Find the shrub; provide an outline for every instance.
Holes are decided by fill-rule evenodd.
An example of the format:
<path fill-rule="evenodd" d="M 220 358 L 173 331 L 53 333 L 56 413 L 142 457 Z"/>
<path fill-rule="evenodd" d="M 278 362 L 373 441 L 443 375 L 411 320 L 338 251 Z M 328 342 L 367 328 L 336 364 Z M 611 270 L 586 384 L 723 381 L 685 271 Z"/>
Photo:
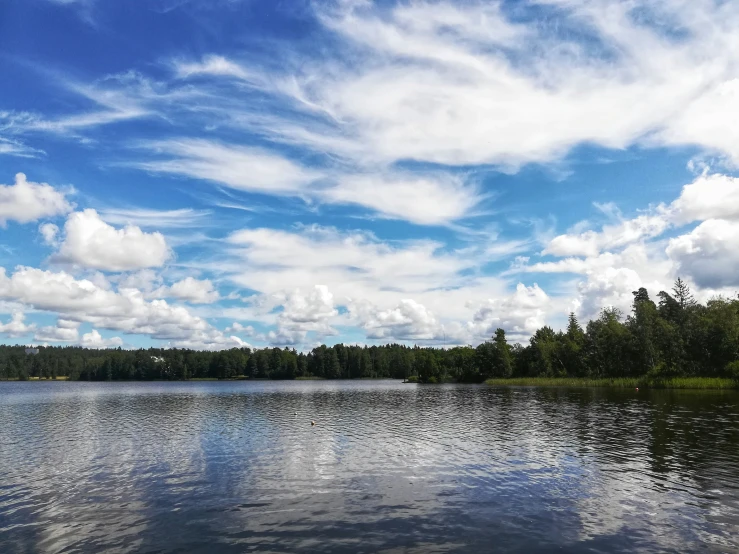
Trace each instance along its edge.
<path fill-rule="evenodd" d="M 739 360 L 728 363 L 726 367 L 727 376 L 731 378 L 739 385 Z"/>

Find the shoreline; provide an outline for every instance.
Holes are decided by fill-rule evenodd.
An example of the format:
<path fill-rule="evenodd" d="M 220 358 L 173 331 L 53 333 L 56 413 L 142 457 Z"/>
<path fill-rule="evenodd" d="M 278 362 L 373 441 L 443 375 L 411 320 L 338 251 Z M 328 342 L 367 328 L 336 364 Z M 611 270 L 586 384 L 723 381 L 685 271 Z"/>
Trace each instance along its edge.
<path fill-rule="evenodd" d="M 675 390 L 739 390 L 739 382 L 728 378 L 684 377 L 657 379 L 644 377 L 626 378 L 604 378 L 600 379 L 568 377 L 549 378 L 543 377 L 532 377 L 530 378 L 495 378 L 486 380 L 482 384 L 493 387 L 532 387 L 555 388 L 561 387 L 578 388 L 644 389 Z M 210 378 L 196 378 L 181 380 L 158 379 L 152 380 L 122 380 L 102 381 L 70 380 L 65 375 L 55 379 L 32 377 L 26 380 L 15 378 L 0 378 L 0 382 L 171 382 L 175 383 L 217 381 L 251 381 L 255 382 L 274 381 L 337 381 L 320 377 L 301 377 L 285 380 L 281 379 L 247 378 L 240 376 L 226 379 Z M 397 381 L 391 378 L 357 378 L 349 381 Z M 452 384 L 452 382 L 432 383 L 419 383 L 415 380 L 399 381 L 405 384 L 421 384 L 425 385 L 444 384 Z"/>
<path fill-rule="evenodd" d="M 739 390 L 739 384 L 734 380 L 725 378 L 691 377 L 681 377 L 658 379 L 645 377 L 623 378 L 605 378 L 601 379 L 585 378 L 552 378 L 536 377 L 534 378 L 500 378 L 488 379 L 484 383 L 490 386 L 516 386 L 549 387 L 596 388 L 624 388 L 687 390 Z"/>

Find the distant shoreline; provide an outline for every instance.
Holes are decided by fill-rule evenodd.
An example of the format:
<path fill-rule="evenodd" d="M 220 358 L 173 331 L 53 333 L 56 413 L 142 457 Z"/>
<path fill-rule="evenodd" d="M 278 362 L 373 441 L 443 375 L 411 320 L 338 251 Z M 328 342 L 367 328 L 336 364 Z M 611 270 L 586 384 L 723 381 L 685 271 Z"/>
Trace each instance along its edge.
<path fill-rule="evenodd" d="M 531 378 L 498 378 L 486 380 L 483 384 L 494 387 L 544 387 L 597 388 L 685 390 L 739 390 L 739 383 L 733 379 L 721 378 L 689 377 L 682 377 L 659 379 L 652 379 L 644 377 L 636 378 L 605 378 L 601 379 L 585 378 L 556 378 L 535 377 Z M 32 377 L 25 381 L 17 378 L 0 378 L 0 382 L 155 382 L 171 382 L 176 383 L 214 381 L 250 381 L 254 382 L 277 381 L 398 381 L 405 384 L 411 384 L 418 383 L 416 380 L 401 381 L 397 379 L 384 377 L 380 378 L 330 379 L 319 377 L 298 377 L 290 380 L 255 378 L 248 378 L 244 376 L 238 376 L 226 379 L 210 378 L 195 378 L 184 380 L 169 380 L 165 379 L 149 380 L 123 380 L 101 381 L 71 380 L 63 376 L 55 379 Z M 433 386 L 433 383 L 419 383 L 425 386 Z M 452 382 L 447 382 L 442 384 L 452 384 Z"/>
<path fill-rule="evenodd" d="M 553 378 L 535 377 L 533 378 L 499 378 L 486 380 L 485 384 L 492 386 L 522 386 L 545 387 L 572 387 L 595 388 L 624 388 L 657 389 L 708 390 L 739 390 L 739 383 L 733 379 L 723 378 L 693 377 L 680 377 L 660 379 L 651 379 L 646 377 L 632 378 L 607 378 L 603 379 L 581 378 Z"/>
<path fill-rule="evenodd" d="M 243 381 L 258 382 L 278 382 L 301 381 L 396 381 L 405 382 L 398 378 L 388 377 L 370 377 L 330 379 L 325 377 L 309 376 L 308 377 L 302 376 L 291 379 L 275 379 L 256 377 L 236 376 L 229 378 L 206 377 L 202 378 L 174 379 L 121 379 L 103 380 L 71 379 L 66 376 L 59 376 L 55 378 L 37 377 L 30 377 L 23 379 L 16 377 L 0 377 L 0 382 L 90 382 L 101 383 L 106 382 L 110 383 L 115 382 L 170 382 L 174 383 L 193 382 L 216 382 L 220 381 L 227 382 Z M 418 381 L 406 381 L 415 383 Z"/>

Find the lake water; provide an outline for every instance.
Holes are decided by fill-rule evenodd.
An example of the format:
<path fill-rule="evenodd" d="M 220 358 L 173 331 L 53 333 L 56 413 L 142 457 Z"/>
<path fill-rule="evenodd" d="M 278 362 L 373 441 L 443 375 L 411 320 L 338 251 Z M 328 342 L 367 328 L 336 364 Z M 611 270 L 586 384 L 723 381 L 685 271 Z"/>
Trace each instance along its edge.
<path fill-rule="evenodd" d="M 84 383 L 0 383 L 0 552 L 478 552 L 483 551 L 566 552 L 739 552 L 739 394 L 732 392 L 618 391 L 599 389 L 552 389 L 412 385 L 391 381 Z"/>

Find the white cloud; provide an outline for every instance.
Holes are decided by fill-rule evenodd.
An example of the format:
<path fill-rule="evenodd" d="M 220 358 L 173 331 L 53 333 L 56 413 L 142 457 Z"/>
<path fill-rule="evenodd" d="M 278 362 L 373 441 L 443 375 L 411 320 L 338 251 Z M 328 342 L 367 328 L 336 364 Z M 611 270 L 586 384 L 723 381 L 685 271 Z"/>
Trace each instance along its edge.
<path fill-rule="evenodd" d="M 9 155 L 26 158 L 33 158 L 45 153 L 43 151 L 32 148 L 18 141 L 6 138 L 0 137 L 0 155 Z"/>
<path fill-rule="evenodd" d="M 100 217 L 106 222 L 113 225 L 133 225 L 144 228 L 154 227 L 161 229 L 192 228 L 203 224 L 203 220 L 212 214 L 207 210 L 197 210 L 189 208 L 166 210 L 160 210 L 136 208 L 125 209 L 119 208 L 105 208 L 99 211 Z"/>
<path fill-rule="evenodd" d="M 489 339 L 494 333 L 497 328 L 502 328 L 507 332 L 509 340 L 520 340 L 528 337 L 545 324 L 551 309 L 551 298 L 536 284 L 528 287 L 519 282 L 514 293 L 506 297 L 488 300 L 479 307 L 468 327 L 473 336 L 478 339 Z"/>
<path fill-rule="evenodd" d="M 215 329 L 211 329 L 207 331 L 198 331 L 191 334 L 191 336 L 185 339 L 173 340 L 168 343 L 168 347 L 179 348 L 186 348 L 200 350 L 220 350 L 234 348 L 244 348 L 252 346 L 235 335 L 228 336 Z"/>
<path fill-rule="evenodd" d="M 92 2 L 94 0 L 47 0 L 47 1 L 58 4 L 67 5 L 77 4 L 79 3 L 84 4 Z"/>
<path fill-rule="evenodd" d="M 152 148 L 157 152 L 170 156 L 170 159 L 142 162 L 135 164 L 141 168 L 150 171 L 193 177 L 222 183 L 235 189 L 275 194 L 289 194 L 298 192 L 306 185 L 320 178 L 322 173 L 300 166 L 281 156 L 261 148 L 229 145 L 198 139 L 179 139 L 147 144 L 147 148 Z"/>
<path fill-rule="evenodd" d="M 590 225 L 586 220 L 575 226 L 574 232 L 557 236 L 551 239 L 542 253 L 557 256 L 597 256 L 601 251 L 617 249 L 629 244 L 659 236 L 672 227 L 678 227 L 696 221 L 711 219 L 723 219 L 732 220 L 739 219 L 739 178 L 721 174 L 711 174 L 706 172 L 682 188 L 680 196 L 668 205 L 660 204 L 631 219 L 625 218 L 617 208 L 610 204 L 597 206 L 604 213 L 618 222 L 610 224 L 603 225 L 600 231 L 582 229 Z"/>
<path fill-rule="evenodd" d="M 638 272 L 633 269 L 625 267 L 616 268 L 608 267 L 600 271 L 590 273 L 585 281 L 579 282 L 577 286 L 578 297 L 572 302 L 572 309 L 581 317 L 590 319 L 595 318 L 603 307 L 614 307 L 620 309 L 624 314 L 629 312 L 633 301 L 633 292 L 643 286 L 643 282 Z"/>
<path fill-rule="evenodd" d="M 45 223 L 39 226 L 39 231 L 42 236 L 44 241 L 47 245 L 56 246 L 57 242 L 57 236 L 59 232 L 59 228 L 57 225 L 50 223 Z"/>
<path fill-rule="evenodd" d="M 447 224 L 473 213 L 483 191 L 438 165 L 494 164 L 510 169 L 529 162 L 560 160 L 575 146 L 583 143 L 606 147 L 691 145 L 739 160 L 737 132 L 725 119 L 737 111 L 737 84 L 739 5 L 733 2 L 547 0 L 518 4 L 514 15 L 507 3 L 412 2 L 394 5 L 354 2 L 318 6 L 319 22 L 332 31 L 338 48 L 322 54 L 270 52 L 269 65 L 261 66 L 257 55 L 247 61 L 214 56 L 175 65 L 176 80 L 160 85 L 139 76 L 76 89 L 98 106 L 95 112 L 47 120 L 15 113 L 12 119 L 26 129 L 64 132 L 155 113 L 172 122 L 175 136 L 203 128 L 215 135 L 225 126 L 259 134 L 259 139 L 290 144 L 291 160 L 267 149 L 209 140 L 169 139 L 154 142 L 153 156 L 136 164 L 147 170 L 203 179 L 245 191 L 362 206 L 382 216 L 428 225 Z M 233 234 L 208 268 L 267 299 L 246 304 L 242 314 L 202 305 L 194 315 L 150 296 L 158 287 L 177 297 L 157 274 L 120 276 L 117 293 L 91 281 L 51 279 L 48 287 L 74 290 L 76 305 L 64 289 L 53 302 L 44 289 L 22 297 L 48 306 L 68 302 L 66 311 L 101 328 L 150 333 L 172 343 L 220 347 L 240 341 L 215 330 L 202 319 L 204 313 L 277 324 L 269 341 L 304 341 L 306 333 L 327 331 L 350 317 L 334 313 L 338 306 L 352 306 L 358 323 L 376 336 L 437 337 L 478 309 L 464 332 L 485 339 L 498 324 L 522 336 L 549 317 L 565 296 L 590 316 L 606 304 L 628 309 L 637 286 L 666 287 L 678 270 L 703 286 L 731 286 L 737 266 L 732 250 L 739 204 L 735 178 L 705 175 L 685 187 L 677 201 L 625 218 L 620 215 L 594 230 L 584 225 L 552 239 L 543 251 L 555 261 L 520 262 L 518 272 L 578 273 L 572 281 L 559 280 L 544 288 L 519 286 L 512 294 L 505 279 L 491 276 L 487 262 L 526 245 L 495 243 L 457 251 L 435 240 L 385 242 L 369 234 L 308 227 L 292 231 L 249 229 Z M 108 224 L 154 227 L 157 215 L 134 209 L 99 212 Z M 216 292 L 192 277 L 181 286 L 180 299 L 215 298 Z M 94 251 L 94 267 L 132 269 L 162 265 L 102 260 L 102 247 Z M 702 221 L 668 242 L 655 240 L 671 228 Z M 423 173 L 399 171 L 409 159 L 423 162 Z M 175 227 L 183 219 L 174 210 L 161 227 Z M 306 166 L 305 159 L 326 168 L 318 171 Z M 545 20 L 538 10 L 547 3 Z"/>
<path fill-rule="evenodd" d="M 560 235 L 552 239 L 542 253 L 558 256 L 597 256 L 601 251 L 619 248 L 638 241 L 655 237 L 661 235 L 669 226 L 669 222 L 663 214 L 658 213 L 653 215 L 640 215 L 632 219 L 622 220 L 617 224 L 603 226 L 599 233 L 591 230 L 581 233 Z"/>
<path fill-rule="evenodd" d="M 36 183 L 27 181 L 26 177 L 22 172 L 15 175 L 15 185 L 0 185 L 0 227 L 4 227 L 8 221 L 15 221 L 21 223 L 28 223 L 42 218 L 53 217 L 65 214 L 72 210 L 72 207 L 65 197 L 66 192 L 58 190 L 45 183 Z"/>
<path fill-rule="evenodd" d="M 205 57 L 202 62 L 189 62 L 179 61 L 174 64 L 174 68 L 178 77 L 185 78 L 203 75 L 233 77 L 245 81 L 259 78 L 258 74 L 253 74 L 249 72 L 241 66 L 228 60 L 221 56 L 211 55 Z"/>
<path fill-rule="evenodd" d="M 339 314 L 334 305 L 334 297 L 325 285 L 316 285 L 310 289 L 306 290 L 294 289 L 286 294 L 277 294 L 273 295 L 282 308 L 277 317 L 277 330 L 268 333 L 268 339 L 272 344 L 287 345 L 296 344 L 304 342 L 307 332 L 313 331 L 319 336 L 333 335 L 337 332 L 330 327 L 329 320 Z"/>
<path fill-rule="evenodd" d="M 739 219 L 739 178 L 718 174 L 705 174 L 700 176 L 692 183 L 684 186 L 679 197 L 670 206 L 673 219 L 677 225 L 700 220 L 714 219 L 725 219 L 734 220 Z"/>
<path fill-rule="evenodd" d="M 609 148 L 624 148 L 633 144 L 660 145 L 695 145 L 739 159 L 737 129 L 725 122 L 725 114 L 735 112 L 739 101 L 737 79 L 739 6 L 714 0 L 614 3 L 608 0 L 548 0 L 547 18 L 543 19 L 539 1 L 517 4 L 515 12 L 498 4 L 435 2 L 399 3 L 392 7 L 366 2 L 317 7 L 319 20 L 341 44 L 321 60 L 298 52 L 284 53 L 284 71 L 264 70 L 251 57 L 249 65 L 217 56 L 179 66 L 194 74 L 239 81 L 269 93 L 285 109 L 268 122 L 251 107 L 230 104 L 232 124 L 251 126 L 268 137 L 365 162 L 391 163 L 407 159 L 454 165 L 495 164 L 509 166 L 560 159 L 576 144 L 590 143 Z M 230 100 L 234 89 L 227 88 L 220 93 Z M 228 124 L 228 114 L 222 114 L 222 124 Z"/>
<path fill-rule="evenodd" d="M 7 276 L 4 268 L 0 268 L 0 298 L 15 301 L 38 310 L 57 313 L 62 320 L 78 322 L 89 322 L 96 327 L 129 333 L 147 335 L 153 339 L 168 340 L 174 345 L 197 344 L 203 347 L 214 348 L 238 344 L 238 339 L 228 338 L 201 318 L 193 314 L 185 306 L 173 306 L 162 300 L 147 301 L 143 293 L 135 289 L 106 290 L 85 279 L 78 280 L 66 272 L 55 272 L 19 266 L 12 275 Z"/>
<path fill-rule="evenodd" d="M 66 132 L 143 117 L 158 116 L 178 124 L 216 129 L 226 126 L 245 127 L 271 140 L 301 145 L 315 154 L 329 154 L 363 167 L 390 165 L 402 159 L 454 165 L 497 164 L 508 167 L 560 159 L 576 145 L 586 143 L 606 147 L 695 145 L 739 160 L 738 128 L 726 124 L 725 114 L 735 113 L 739 100 L 738 45 L 739 8 L 735 2 L 664 0 L 638 0 L 616 3 L 610 0 L 540 0 L 510 4 L 497 2 L 399 2 L 393 6 L 368 2 L 314 3 L 318 23 L 330 33 L 336 47 L 328 50 L 273 48 L 262 59 L 252 51 L 229 59 L 215 52 L 197 60 L 176 60 L 171 82 L 158 83 L 132 71 L 86 86 L 63 81 L 65 87 L 94 103 L 96 109 L 48 120 L 32 114 L 1 114 L 12 121 L 15 132 Z M 219 173 L 217 158 L 232 166 L 233 147 L 217 152 L 171 152 L 176 160 L 155 163 L 150 169 L 212 178 Z M 274 160 L 252 160 L 256 179 L 224 169 L 221 179 L 249 189 L 257 182 L 270 182 L 269 190 L 292 185 L 273 173 Z"/>
<path fill-rule="evenodd" d="M 182 300 L 198 304 L 204 304 L 216 302 L 220 299 L 219 293 L 213 289 L 213 283 L 209 280 L 199 280 L 192 277 L 187 277 L 184 279 L 176 282 L 166 289 L 165 295 Z"/>
<path fill-rule="evenodd" d="M 628 313 L 633 301 L 632 292 L 643 286 L 653 294 L 668 289 L 675 277 L 680 276 L 697 285 L 696 293 L 701 297 L 707 297 L 714 293 L 724 293 L 739 285 L 739 258 L 735 253 L 735 245 L 739 235 L 739 179 L 725 175 L 704 173 L 683 188 L 679 197 L 668 205 L 660 205 L 632 219 L 624 219 L 614 206 L 605 211 L 620 220 L 617 224 L 603 226 L 599 232 L 593 230 L 556 236 L 542 253 L 557 256 L 569 256 L 559 260 L 528 264 L 528 260 L 513 265 L 508 273 L 526 272 L 541 273 L 578 273 L 586 276 L 585 280 L 577 283 L 577 290 L 572 302 L 572 308 L 584 317 L 594 317 L 604 306 L 614 306 Z M 695 229 L 667 240 L 651 241 L 669 229 L 686 225 L 695 221 L 702 221 Z"/>
<path fill-rule="evenodd" d="M 116 348 L 122 346 L 124 341 L 119 337 L 112 337 L 108 339 L 102 337 L 100 333 L 94 329 L 89 333 L 83 334 L 80 343 L 81 346 L 86 348 L 97 349 Z"/>
<path fill-rule="evenodd" d="M 735 125 L 727 124 L 726 114 L 736 112 L 739 101 L 739 77 L 722 81 L 718 80 L 684 106 L 655 138 L 657 141 L 669 144 L 698 144 L 711 151 L 723 152 L 730 156 L 736 166 L 739 163 L 739 128 Z M 736 41 L 731 47 L 736 48 Z"/>
<path fill-rule="evenodd" d="M 334 204 L 346 204 L 362 206 L 389 218 L 405 220 L 424 225 L 444 224 L 467 216 L 483 197 L 475 187 L 467 183 L 463 177 L 442 172 L 424 174 L 396 171 L 385 171 L 381 173 L 362 173 L 344 169 L 320 170 L 310 169 L 273 152 L 260 148 L 229 145 L 204 140 L 183 139 L 160 142 L 152 145 L 156 151 L 170 157 L 165 159 L 136 162 L 137 167 L 147 170 L 198 178 L 220 183 L 235 189 L 286 196 L 292 196 Z"/>
<path fill-rule="evenodd" d="M 447 223 L 467 216 L 482 198 L 476 188 L 467 185 L 461 177 L 439 173 L 435 175 L 415 175 L 398 173 L 390 175 L 346 175 L 338 177 L 338 184 L 321 192 L 319 197 L 332 203 L 355 204 L 370 208 L 387 217 L 406 220 L 417 224 L 430 225 Z"/>
<path fill-rule="evenodd" d="M 717 219 L 711 219 L 704 221 L 689 233 L 670 239 L 666 251 L 668 255 L 677 264 L 678 274 L 691 277 L 699 287 L 714 288 L 733 286 L 739 286 L 739 221 L 729 221 Z"/>
<path fill-rule="evenodd" d="M 351 313 L 334 316 L 310 329 L 320 334 L 328 326 L 363 325 L 374 334 L 405 340 L 444 340 L 466 342 L 471 335 L 463 326 L 483 299 L 507 295 L 508 284 L 499 277 L 483 275 L 477 270 L 491 259 L 486 246 L 448 252 L 434 241 L 400 241 L 386 243 L 367 233 L 355 232 L 342 233 L 334 228 L 300 227 L 294 232 L 265 229 L 247 229 L 234 233 L 229 240 L 232 246 L 226 259 L 220 256 L 214 266 L 225 273 L 226 278 L 243 287 L 261 293 L 246 299 L 246 307 L 209 311 L 215 317 L 230 317 L 277 325 L 295 311 L 288 302 L 282 313 L 275 315 L 275 310 L 286 303 L 288 291 L 298 288 L 303 296 L 315 288 L 315 283 L 321 283 L 332 296 L 332 303 L 325 303 L 327 315 L 333 312 L 331 307 L 347 307 Z M 280 338 L 271 337 L 274 342 L 293 343 L 304 338 L 305 327 L 293 333 L 283 323 Z M 316 300 L 326 295 L 313 292 Z"/>
<path fill-rule="evenodd" d="M 581 258 L 571 257 L 552 262 L 541 262 L 528 265 L 515 265 L 510 272 L 549 273 L 574 273 L 584 276 L 579 280 L 561 283 L 558 287 L 563 300 L 569 300 L 569 306 L 560 306 L 563 312 L 573 311 L 584 319 L 596 317 L 603 307 L 616 307 L 626 313 L 630 310 L 633 300 L 632 292 L 643 286 L 653 295 L 662 290 L 668 290 L 675 276 L 674 265 L 665 253 L 663 242 L 647 242 L 628 245 L 619 252 L 604 252 L 596 256 Z"/>
<path fill-rule="evenodd" d="M 365 300 L 349 303 L 349 310 L 352 320 L 359 324 L 365 331 L 368 338 L 373 339 L 418 340 L 442 340 L 445 335 L 444 328 L 431 311 L 421 304 L 411 299 L 403 299 L 395 307 L 388 309 L 381 309 Z"/>
<path fill-rule="evenodd" d="M 365 298 L 384 289 L 388 292 L 419 292 L 436 287 L 443 287 L 458 282 L 458 272 L 482 262 L 472 257 L 458 257 L 442 252 L 440 243 L 429 241 L 407 241 L 393 245 L 379 241 L 370 234 L 358 232 L 341 233 L 335 229 L 314 226 L 301 228 L 295 233 L 268 229 L 246 229 L 232 234 L 228 241 L 234 246 L 232 253 L 236 258 L 232 279 L 241 285 L 266 294 L 273 294 L 294 288 L 311 289 L 317 282 L 328 286 L 332 293 L 342 297 Z M 248 266 L 248 271 L 237 270 L 239 266 Z"/>
<path fill-rule="evenodd" d="M 79 339 L 79 330 L 80 322 L 59 319 L 56 326 L 46 326 L 38 329 L 34 336 L 34 341 L 39 342 L 77 342 Z"/>
<path fill-rule="evenodd" d="M 35 324 L 25 324 L 25 315 L 21 310 L 13 310 L 11 320 L 4 324 L 0 322 L 0 333 L 12 337 L 19 337 L 33 332 L 36 328 Z"/>
<path fill-rule="evenodd" d="M 129 225 L 119 230 L 105 223 L 93 209 L 87 209 L 83 211 L 70 214 L 64 227 L 64 238 L 54 259 L 63 262 L 77 264 L 85 267 L 118 272 L 161 266 L 172 256 L 163 236 L 159 232 L 149 233 L 144 232 L 138 227 Z"/>
<path fill-rule="evenodd" d="M 323 321 L 337 314 L 333 304 L 333 296 L 329 291 L 327 287 L 323 285 L 317 285 L 307 294 L 297 289 L 287 295 L 283 304 L 283 310 L 279 316 L 293 323 L 315 323 Z"/>
<path fill-rule="evenodd" d="M 254 326 L 244 326 L 238 322 L 234 322 L 223 331 L 227 334 L 240 334 L 249 337 L 254 336 L 255 332 Z"/>
<path fill-rule="evenodd" d="M 162 276 L 152 269 L 144 269 L 135 272 L 123 274 L 113 277 L 117 283 L 119 289 L 138 289 L 148 295 L 156 288 L 161 291 Z"/>

